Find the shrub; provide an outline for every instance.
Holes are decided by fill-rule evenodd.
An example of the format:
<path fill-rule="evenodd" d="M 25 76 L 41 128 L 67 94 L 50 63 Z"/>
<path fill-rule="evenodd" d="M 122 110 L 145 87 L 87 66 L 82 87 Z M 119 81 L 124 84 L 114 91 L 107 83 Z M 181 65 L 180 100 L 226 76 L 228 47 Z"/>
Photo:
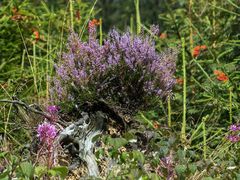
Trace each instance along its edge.
<path fill-rule="evenodd" d="M 134 109 L 142 107 L 152 98 L 149 97 L 165 97 L 170 93 L 175 81 L 173 75 L 175 71 L 175 60 L 177 55 L 177 51 L 173 49 L 169 49 L 162 53 L 158 53 L 155 48 L 153 40 L 148 36 L 141 35 L 139 36 L 130 34 L 129 32 L 123 33 L 113 30 L 109 34 L 102 47 L 96 38 L 96 28 L 91 26 L 89 29 L 89 38 L 88 42 L 82 42 L 76 33 L 71 33 L 68 40 L 67 47 L 67 51 L 63 53 L 59 62 L 56 66 L 56 76 L 54 80 L 54 87 L 52 92 L 56 92 L 58 100 L 75 101 L 83 100 L 83 102 L 90 99 L 94 100 L 99 99 L 103 99 L 126 108 Z"/>

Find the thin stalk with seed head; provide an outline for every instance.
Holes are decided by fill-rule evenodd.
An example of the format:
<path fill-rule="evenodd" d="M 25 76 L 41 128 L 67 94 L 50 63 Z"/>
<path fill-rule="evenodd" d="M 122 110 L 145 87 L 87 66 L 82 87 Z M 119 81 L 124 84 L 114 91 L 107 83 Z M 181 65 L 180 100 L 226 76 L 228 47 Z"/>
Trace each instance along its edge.
<path fill-rule="evenodd" d="M 182 46 L 182 62 L 183 78 L 183 111 L 182 122 L 181 135 L 181 139 L 184 144 L 186 141 L 186 65 L 185 48 L 185 39 L 183 38 L 181 38 Z"/>

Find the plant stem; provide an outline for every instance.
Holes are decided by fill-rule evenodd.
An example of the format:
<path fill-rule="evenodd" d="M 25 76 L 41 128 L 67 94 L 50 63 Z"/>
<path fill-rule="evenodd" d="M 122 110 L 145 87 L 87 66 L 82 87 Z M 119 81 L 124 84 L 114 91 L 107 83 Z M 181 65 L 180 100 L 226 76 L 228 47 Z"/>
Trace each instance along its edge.
<path fill-rule="evenodd" d="M 74 24 L 73 11 L 73 0 L 69 0 L 70 6 L 70 14 L 71 26 L 71 30 L 75 29 L 74 28 Z"/>
<path fill-rule="evenodd" d="M 21 67 L 21 75 L 23 75 L 24 69 L 25 60 L 25 56 L 26 52 L 24 48 L 23 50 L 22 58 Z"/>
<path fill-rule="evenodd" d="M 203 152 L 204 160 L 206 160 L 206 153 L 207 149 L 206 138 L 206 131 L 205 122 L 208 116 L 206 116 L 202 118 L 202 122 L 203 136 Z"/>
<path fill-rule="evenodd" d="M 183 38 L 181 38 L 182 44 L 182 62 L 183 78 L 183 112 L 182 121 L 181 136 L 181 140 L 184 144 L 186 141 L 186 65 L 185 48 L 185 39 Z"/>
<path fill-rule="evenodd" d="M 231 125 L 233 121 L 232 120 L 232 88 L 229 88 L 229 122 Z"/>
<path fill-rule="evenodd" d="M 99 42 L 100 40 L 100 45 L 102 45 L 103 39 L 102 25 L 102 18 L 100 18 L 100 28 L 99 26 L 100 30 L 100 37 Z"/>
<path fill-rule="evenodd" d="M 50 46 L 49 47 L 50 41 L 50 21 L 49 19 L 48 26 L 48 30 L 47 45 L 47 54 L 46 69 L 46 100 L 48 104 L 49 100 L 49 83 L 48 79 L 49 73 L 49 65 L 50 55 L 51 49 L 49 48 Z"/>
<path fill-rule="evenodd" d="M 193 32 L 192 23 L 190 23 L 189 24 L 189 28 L 190 34 L 189 35 L 190 49 L 192 52 L 193 48 Z M 189 15 L 189 20 L 192 22 L 192 10 L 193 0 L 189 0 L 189 13 L 188 11 Z"/>
<path fill-rule="evenodd" d="M 168 98 L 168 127 L 171 127 L 171 99 L 169 95 Z"/>
<path fill-rule="evenodd" d="M 134 22 L 133 24 L 134 20 L 133 16 L 131 16 L 130 19 L 130 33 L 133 34 L 134 30 Z"/>
<path fill-rule="evenodd" d="M 7 134 L 7 130 L 10 117 L 10 116 L 12 109 L 12 105 L 11 103 L 8 111 L 7 118 L 7 119 L 4 126 L 4 143 L 5 143 L 7 139 L 6 140 Z"/>
<path fill-rule="evenodd" d="M 213 9 L 213 13 L 212 11 L 213 15 L 212 13 L 213 17 L 212 24 L 213 28 L 213 32 L 212 36 L 213 34 L 213 39 L 215 39 L 216 33 L 216 13 L 215 8 L 216 4 L 216 0 L 213 0 L 213 6 L 214 4 Z M 213 44 L 213 48 L 216 48 L 216 41 L 214 41 Z"/>
<path fill-rule="evenodd" d="M 140 34 L 141 32 L 141 24 L 140 11 L 139 4 L 139 0 L 135 0 L 134 2 L 135 2 L 136 16 L 137 30 L 137 34 Z"/>
<path fill-rule="evenodd" d="M 199 63 L 199 62 L 195 60 L 197 59 L 193 59 L 193 63 L 194 61 L 200 69 L 209 81 L 213 84 L 215 84 L 213 80 L 212 80 L 208 74 Z"/>
<path fill-rule="evenodd" d="M 36 59 L 36 42 L 33 42 L 33 73 L 34 85 L 35 89 L 34 87 L 35 91 L 36 95 L 37 93 L 37 101 L 39 104 L 39 96 L 37 82 L 38 78 L 37 80 L 37 74 Z"/>
<path fill-rule="evenodd" d="M 90 18 L 93 12 L 95 6 L 98 0 L 95 0 L 93 4 L 91 9 L 90 10 L 87 16 L 87 18 L 84 23 L 81 30 L 80 31 L 80 35 L 79 36 L 81 40 L 85 29 L 86 28 Z"/>

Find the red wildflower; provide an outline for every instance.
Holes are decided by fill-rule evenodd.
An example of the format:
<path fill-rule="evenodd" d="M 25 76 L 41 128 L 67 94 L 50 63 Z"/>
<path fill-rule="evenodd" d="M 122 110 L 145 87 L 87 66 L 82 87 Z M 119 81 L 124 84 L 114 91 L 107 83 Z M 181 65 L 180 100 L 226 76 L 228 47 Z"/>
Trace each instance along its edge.
<path fill-rule="evenodd" d="M 39 31 L 36 30 L 33 32 L 34 38 L 37 42 L 40 38 L 40 36 Z"/>
<path fill-rule="evenodd" d="M 200 52 L 208 48 L 207 47 L 206 45 L 201 45 L 194 47 L 194 48 L 192 52 L 193 57 L 195 57 L 199 56 Z"/>
<path fill-rule="evenodd" d="M 94 20 L 89 21 L 88 28 L 91 29 L 98 25 L 100 25 L 100 21 L 96 19 L 92 19 Z"/>
<path fill-rule="evenodd" d="M 167 34 L 165 33 L 161 33 L 159 37 L 161 38 L 159 39 L 166 39 L 167 38 Z"/>
<path fill-rule="evenodd" d="M 181 78 L 177 78 L 176 81 L 178 85 L 182 85 L 183 83 L 183 79 Z"/>
<path fill-rule="evenodd" d="M 222 71 L 216 70 L 214 70 L 214 74 L 217 76 L 222 73 Z"/>
<path fill-rule="evenodd" d="M 214 74 L 216 75 L 218 80 L 220 81 L 227 82 L 229 78 L 228 77 L 226 74 L 219 70 L 214 70 Z"/>

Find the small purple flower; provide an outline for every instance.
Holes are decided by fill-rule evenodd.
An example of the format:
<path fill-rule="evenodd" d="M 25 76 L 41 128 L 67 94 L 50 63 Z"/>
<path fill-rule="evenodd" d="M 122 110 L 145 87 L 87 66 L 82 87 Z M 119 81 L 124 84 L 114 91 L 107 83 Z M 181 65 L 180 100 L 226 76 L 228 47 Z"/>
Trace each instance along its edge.
<path fill-rule="evenodd" d="M 56 127 L 52 124 L 45 122 L 42 124 L 38 125 L 37 131 L 37 135 L 42 143 L 46 143 L 48 146 L 51 145 L 57 134 L 57 132 Z"/>
<path fill-rule="evenodd" d="M 160 32 L 159 27 L 158 25 L 154 25 L 154 24 L 150 26 L 150 30 L 153 34 L 157 36 L 159 33 Z"/>
<path fill-rule="evenodd" d="M 51 105 L 47 107 L 47 111 L 52 114 L 55 114 L 61 109 L 57 106 L 55 105 Z"/>
<path fill-rule="evenodd" d="M 238 135 L 230 135 L 226 138 L 233 143 L 239 142 L 240 140 L 240 136 Z"/>
<path fill-rule="evenodd" d="M 229 129 L 231 131 L 240 131 L 240 125 L 232 124 Z"/>

